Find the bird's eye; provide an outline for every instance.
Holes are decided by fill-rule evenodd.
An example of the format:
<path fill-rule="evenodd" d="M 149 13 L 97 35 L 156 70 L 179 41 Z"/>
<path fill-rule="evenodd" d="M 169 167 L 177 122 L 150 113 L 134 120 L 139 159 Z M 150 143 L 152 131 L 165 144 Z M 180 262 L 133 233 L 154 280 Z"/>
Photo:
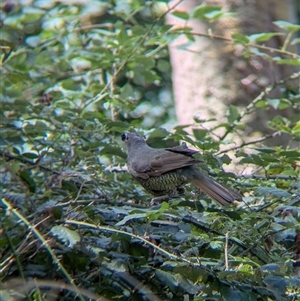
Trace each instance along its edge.
<path fill-rule="evenodd" d="M 122 141 L 124 141 L 128 139 L 128 137 L 124 131 L 121 136 Z"/>

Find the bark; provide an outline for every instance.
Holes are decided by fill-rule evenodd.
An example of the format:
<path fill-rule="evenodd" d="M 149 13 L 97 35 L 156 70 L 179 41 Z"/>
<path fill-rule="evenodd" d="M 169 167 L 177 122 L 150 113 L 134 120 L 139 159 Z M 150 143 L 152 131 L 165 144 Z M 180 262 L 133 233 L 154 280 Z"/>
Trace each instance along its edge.
<path fill-rule="evenodd" d="M 170 46 L 173 86 L 177 116 L 180 124 L 192 124 L 193 127 L 210 128 L 226 120 L 226 110 L 230 104 L 238 106 L 241 110 L 263 91 L 267 86 L 296 72 L 294 67 L 274 64 L 260 58 L 252 56 L 248 59 L 244 58 L 241 47 L 237 47 L 232 44 L 219 40 L 196 36 L 194 44 L 190 42 L 182 34 Z M 277 20 L 286 20 L 297 23 L 293 14 L 294 0 L 287 1 L 275 0 L 220 0 L 218 1 L 205 1 L 210 5 L 221 5 L 224 10 L 236 12 L 238 16 L 223 19 L 213 24 L 197 20 L 184 21 L 169 14 L 167 18 L 167 23 L 181 27 L 192 27 L 192 32 L 206 33 L 210 30 L 214 34 L 230 38 L 233 33 L 250 34 L 280 30 L 271 22 Z M 258 112 L 245 119 L 246 129 L 245 136 L 249 136 L 256 132 L 262 132 L 266 134 L 270 132 L 267 126 L 266 122 L 279 112 L 258 110 Z M 185 0 L 175 9 L 189 12 L 196 6 L 204 2 L 197 0 Z M 267 45 L 279 49 L 284 40 L 280 37 L 271 40 Z M 268 97 L 279 97 L 280 92 L 277 88 Z M 218 135 L 223 135 L 224 129 L 219 128 L 214 132 Z M 200 125 L 194 123 L 194 118 L 202 120 Z M 289 109 L 284 112 L 288 117 L 292 114 Z M 281 135 L 282 143 L 287 143 Z M 172 1 L 171 5 L 175 4 L 179 1 Z M 245 137 L 239 137 L 236 141 L 241 140 Z M 216 119 L 212 122 L 206 122 L 211 119 Z"/>

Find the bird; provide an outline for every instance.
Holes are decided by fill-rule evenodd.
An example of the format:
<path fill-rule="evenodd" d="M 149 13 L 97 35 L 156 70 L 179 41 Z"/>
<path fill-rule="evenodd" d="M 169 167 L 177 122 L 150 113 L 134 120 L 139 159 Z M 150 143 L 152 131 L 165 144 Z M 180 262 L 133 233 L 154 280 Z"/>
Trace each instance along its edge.
<path fill-rule="evenodd" d="M 143 137 L 133 132 L 122 132 L 121 139 L 126 143 L 127 149 L 127 167 L 128 171 L 144 189 L 154 196 L 151 202 L 152 205 L 165 200 L 182 195 L 185 191 L 183 186 L 189 183 L 192 183 L 212 199 L 222 206 L 227 205 L 231 203 L 235 200 L 242 201 L 242 196 L 237 192 L 223 186 L 207 175 L 206 175 L 195 165 L 204 161 L 196 159 L 193 155 L 200 152 L 199 151 L 191 149 L 184 143 L 182 145 L 171 148 L 153 148 L 148 145 Z"/>

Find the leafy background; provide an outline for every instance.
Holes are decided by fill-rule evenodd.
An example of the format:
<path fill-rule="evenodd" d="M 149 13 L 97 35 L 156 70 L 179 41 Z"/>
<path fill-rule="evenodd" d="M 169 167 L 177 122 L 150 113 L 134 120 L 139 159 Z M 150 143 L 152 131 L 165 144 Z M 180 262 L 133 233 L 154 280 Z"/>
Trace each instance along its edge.
<path fill-rule="evenodd" d="M 164 24 L 165 10 L 161 2 L 125 1 L 87 1 L 89 3 L 45 1 L 17 2 L 7 1 L 2 3 L 1 54 L 1 203 L 0 211 L 1 223 L 0 249 L 1 253 L 1 300 L 277 300 L 300 300 L 299 260 L 300 256 L 300 220 L 299 147 L 284 148 L 280 145 L 266 147 L 261 142 L 284 132 L 294 144 L 299 145 L 300 135 L 299 110 L 299 86 L 288 87 L 284 78 L 277 84 L 285 88 L 281 98 L 271 99 L 267 96 L 274 87 L 268 87 L 240 113 L 234 105 L 228 108 L 226 124 L 222 124 L 228 134 L 243 130 L 243 117 L 257 110 L 275 109 L 279 114 L 267 122 L 273 133 L 250 143 L 254 152 L 249 153 L 241 145 L 232 150 L 240 166 L 252 166 L 256 172 L 250 175 L 236 175 L 223 171 L 223 165 L 231 162 L 232 158 L 222 148 L 225 139 L 217 139 L 211 131 L 195 130 L 191 136 L 184 126 L 176 126 L 170 74 L 171 70 L 167 45 L 180 34 L 185 34 L 192 40 L 190 33 L 176 30 Z M 207 164 L 201 168 L 244 194 L 244 201 L 229 208 L 220 208 L 190 186 L 185 197 L 149 209 L 150 197 L 127 174 L 125 164 L 126 154 L 120 135 L 123 130 L 134 130 L 147 135 L 149 143 L 155 147 L 171 146 L 183 140 L 200 149 Z M 266 32 L 253 37 L 237 34 L 232 36 L 231 43 L 243 45 L 247 56 L 260 55 L 261 44 L 277 34 Z M 277 19 L 276 24 L 285 31 L 288 43 L 297 45 L 299 38 L 293 34 L 299 32 L 300 26 Z M 215 16 L 212 21 L 224 17 L 220 9 L 203 4 L 197 8 L 197 17 L 207 20 L 209 16 Z M 281 49 L 283 56 L 266 57 L 276 63 L 299 66 L 300 57 L 296 53 L 287 60 L 284 56 L 286 49 Z M 293 108 L 295 114 L 289 118 L 281 116 L 281 109 Z M 172 11 L 177 16 L 186 20 L 191 17 L 187 13 Z M 295 73 L 290 76 L 299 80 L 300 73 Z"/>

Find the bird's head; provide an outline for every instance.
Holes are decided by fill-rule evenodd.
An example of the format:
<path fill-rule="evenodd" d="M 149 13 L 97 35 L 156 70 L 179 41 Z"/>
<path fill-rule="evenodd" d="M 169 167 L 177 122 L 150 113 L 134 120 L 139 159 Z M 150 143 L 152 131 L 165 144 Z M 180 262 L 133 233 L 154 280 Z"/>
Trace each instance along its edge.
<path fill-rule="evenodd" d="M 128 148 L 131 147 L 137 147 L 142 144 L 146 144 L 145 139 L 141 136 L 135 133 L 129 132 L 123 132 L 121 136 L 121 138 L 126 144 Z"/>

